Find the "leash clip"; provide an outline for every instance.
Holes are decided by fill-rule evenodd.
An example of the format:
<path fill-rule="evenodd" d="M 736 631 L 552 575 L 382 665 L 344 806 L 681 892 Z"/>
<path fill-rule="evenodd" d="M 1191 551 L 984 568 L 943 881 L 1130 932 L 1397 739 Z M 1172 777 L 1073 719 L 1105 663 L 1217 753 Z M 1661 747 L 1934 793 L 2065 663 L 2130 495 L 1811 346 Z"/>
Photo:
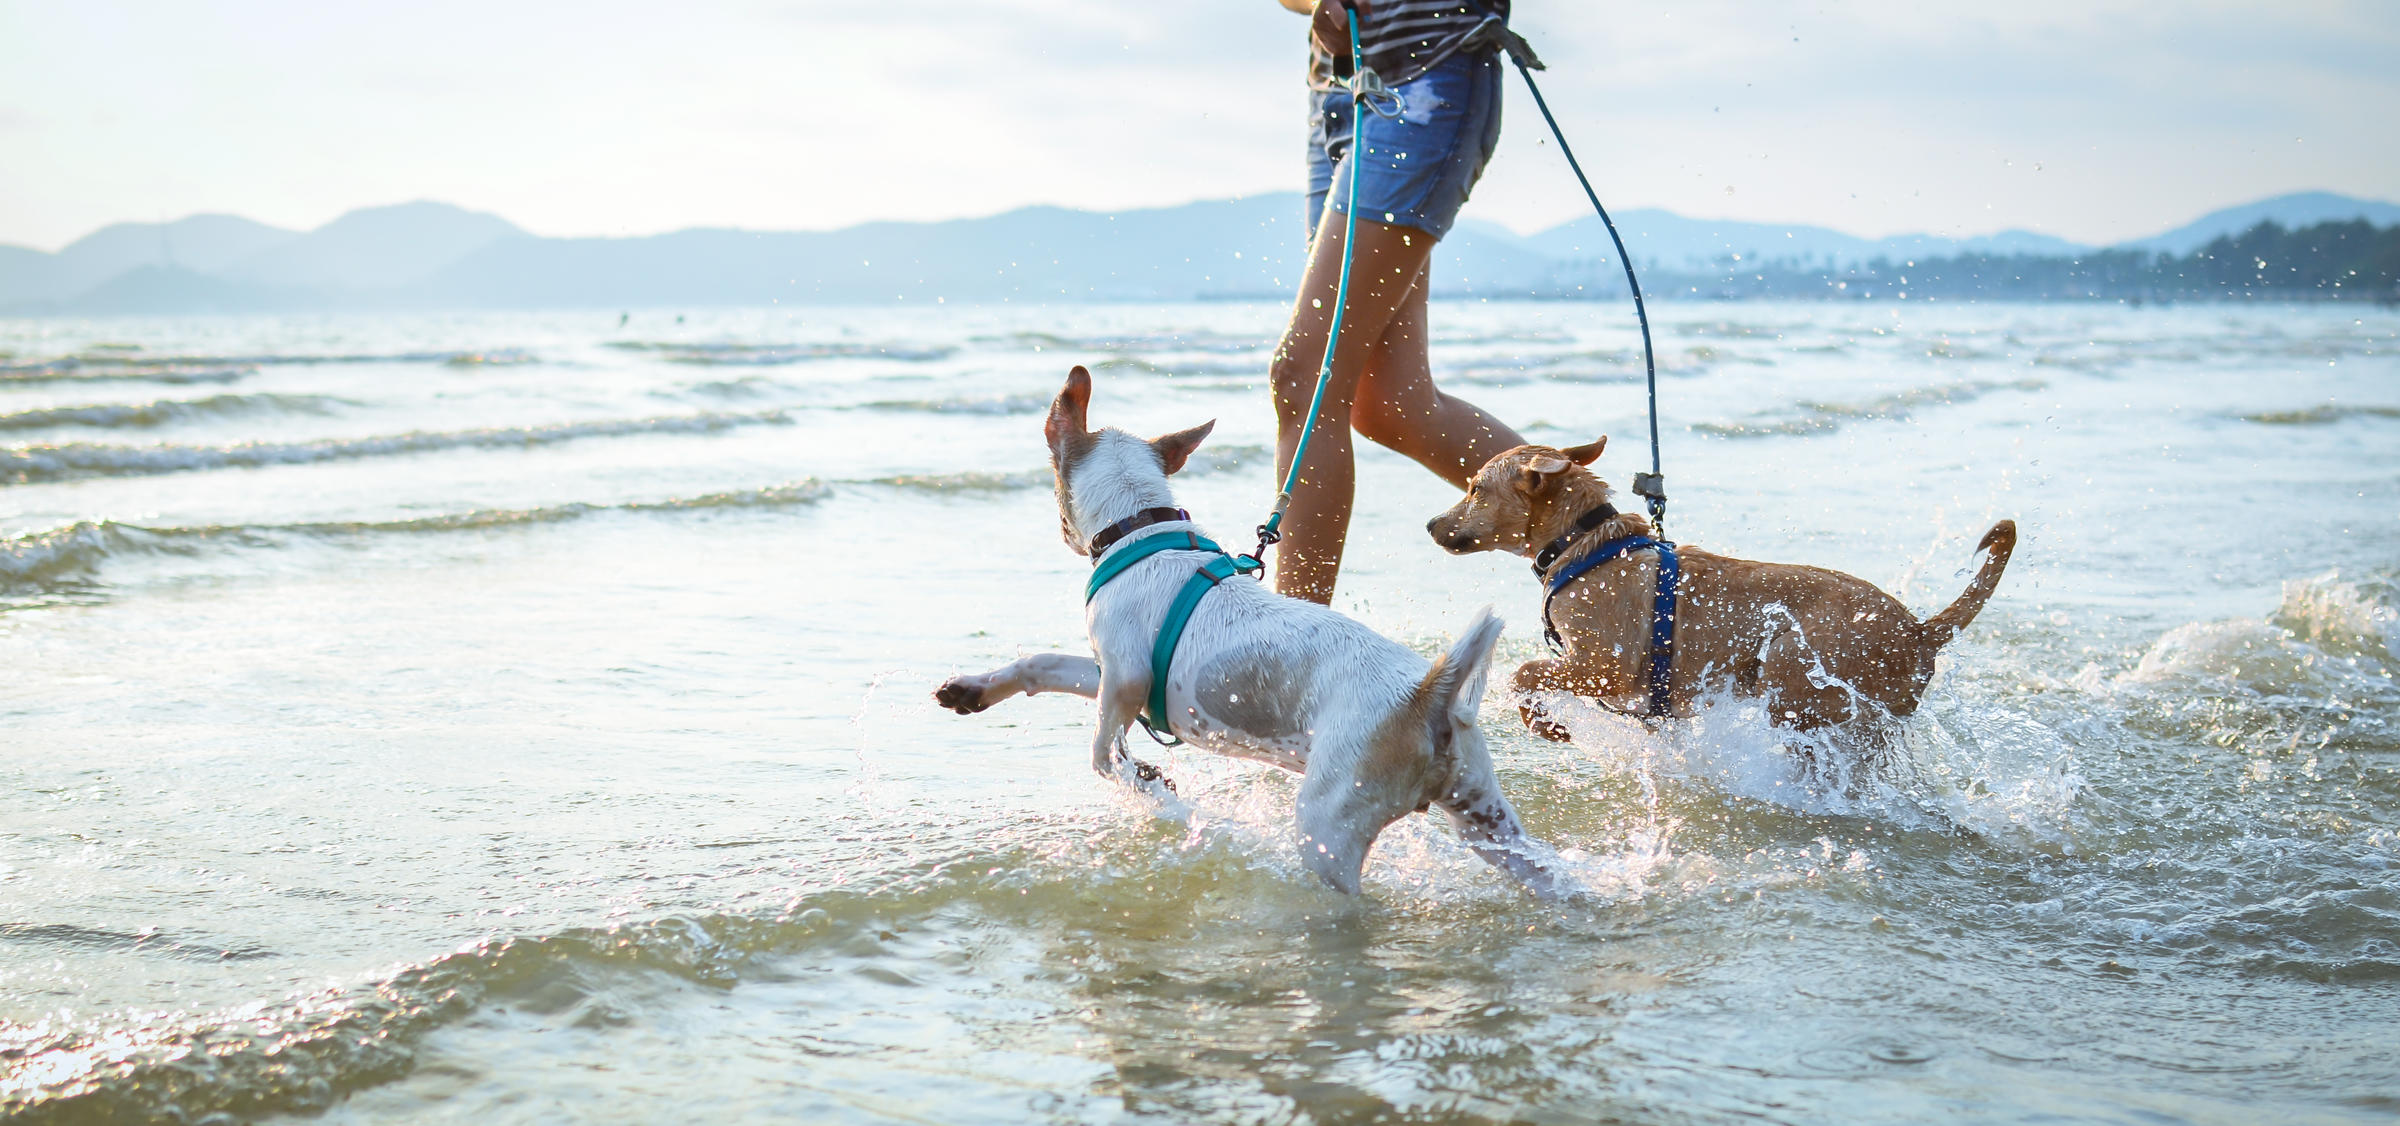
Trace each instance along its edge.
<path fill-rule="evenodd" d="M 1667 503 L 1662 473 L 1638 473 L 1634 475 L 1631 491 L 1645 499 L 1655 534 L 1664 537 L 1663 519 Z"/>
<path fill-rule="evenodd" d="M 1257 527 L 1258 545 L 1253 555 L 1235 557 L 1237 572 L 1249 572 L 1255 579 L 1263 583 L 1266 569 L 1265 559 L 1268 549 L 1282 539 L 1280 532 L 1270 524 L 1262 524 Z"/>
<path fill-rule="evenodd" d="M 1388 120 L 1399 120 L 1405 105 L 1400 95 L 1386 84 L 1370 66 L 1360 65 L 1347 81 L 1346 85 L 1355 103 Z"/>
<path fill-rule="evenodd" d="M 1662 501 L 1666 499 L 1663 481 L 1663 474 L 1638 472 L 1634 475 L 1630 491 L 1637 495 Z"/>

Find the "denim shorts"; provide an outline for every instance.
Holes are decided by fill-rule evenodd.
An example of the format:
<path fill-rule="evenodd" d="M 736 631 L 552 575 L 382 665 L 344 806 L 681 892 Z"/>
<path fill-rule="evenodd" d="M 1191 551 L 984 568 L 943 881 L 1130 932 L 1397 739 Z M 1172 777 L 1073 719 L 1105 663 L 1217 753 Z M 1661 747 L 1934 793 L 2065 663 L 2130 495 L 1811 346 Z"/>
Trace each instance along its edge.
<path fill-rule="evenodd" d="M 1498 143 L 1501 124 L 1502 71 L 1495 51 L 1458 52 L 1417 78 L 1393 87 L 1401 102 L 1397 119 L 1367 112 L 1362 133 L 1366 163 L 1359 169 L 1359 216 L 1421 230 L 1439 239 L 1450 229 Z M 1307 154 L 1309 231 L 1313 235 L 1329 202 L 1337 213 L 1349 213 L 1352 114 L 1359 111 L 1346 90 L 1311 92 L 1312 116 Z"/>

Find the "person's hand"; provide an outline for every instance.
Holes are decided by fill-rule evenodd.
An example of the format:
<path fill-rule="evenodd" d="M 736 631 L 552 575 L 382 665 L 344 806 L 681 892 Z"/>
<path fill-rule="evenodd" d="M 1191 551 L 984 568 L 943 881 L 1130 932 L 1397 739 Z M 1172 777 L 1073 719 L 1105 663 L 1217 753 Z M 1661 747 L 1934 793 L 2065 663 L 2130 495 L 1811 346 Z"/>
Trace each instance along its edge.
<path fill-rule="evenodd" d="M 1339 60 L 1347 57 L 1349 40 L 1348 13 L 1341 0 L 1316 0 L 1312 21 L 1311 36 L 1314 45 Z M 1362 15 L 1371 7 L 1370 0 L 1354 0 Z"/>

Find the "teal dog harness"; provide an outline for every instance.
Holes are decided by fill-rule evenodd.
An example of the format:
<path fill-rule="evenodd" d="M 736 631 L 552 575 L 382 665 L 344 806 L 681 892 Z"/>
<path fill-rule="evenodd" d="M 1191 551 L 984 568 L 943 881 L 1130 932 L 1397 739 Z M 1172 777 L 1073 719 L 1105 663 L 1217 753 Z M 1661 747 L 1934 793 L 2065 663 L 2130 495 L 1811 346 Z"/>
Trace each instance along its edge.
<path fill-rule="evenodd" d="M 1230 555 L 1212 541 L 1191 531 L 1166 531 L 1135 540 L 1097 565 L 1087 585 L 1087 606 L 1106 584 L 1149 556 L 1168 551 L 1204 551 L 1216 555 L 1185 581 L 1167 610 L 1152 650 L 1150 690 L 1145 711 L 1138 718 L 1155 740 L 1171 744 L 1166 701 L 1166 683 L 1173 656 L 1190 617 L 1207 592 L 1230 577 L 1262 571 L 1264 564 L 1254 557 Z M 1095 555 L 1133 529 L 1126 525 L 1189 519 L 1180 509 L 1151 509 L 1113 526 L 1095 539 Z"/>

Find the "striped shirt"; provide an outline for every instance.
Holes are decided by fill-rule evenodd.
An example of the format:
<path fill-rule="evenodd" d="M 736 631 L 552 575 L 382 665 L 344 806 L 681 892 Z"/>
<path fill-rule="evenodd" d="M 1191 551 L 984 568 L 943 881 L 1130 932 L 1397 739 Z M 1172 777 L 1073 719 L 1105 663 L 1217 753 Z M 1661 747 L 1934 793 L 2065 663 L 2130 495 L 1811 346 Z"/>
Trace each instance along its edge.
<path fill-rule="evenodd" d="M 1397 85 L 1422 75 L 1471 42 L 1489 24 L 1504 24 L 1510 12 L 1510 0 L 1371 0 L 1359 26 L 1362 50 L 1370 65 L 1387 84 Z M 1338 86 L 1333 56 L 1312 46 L 1309 78 L 1312 89 L 1331 89 Z"/>

